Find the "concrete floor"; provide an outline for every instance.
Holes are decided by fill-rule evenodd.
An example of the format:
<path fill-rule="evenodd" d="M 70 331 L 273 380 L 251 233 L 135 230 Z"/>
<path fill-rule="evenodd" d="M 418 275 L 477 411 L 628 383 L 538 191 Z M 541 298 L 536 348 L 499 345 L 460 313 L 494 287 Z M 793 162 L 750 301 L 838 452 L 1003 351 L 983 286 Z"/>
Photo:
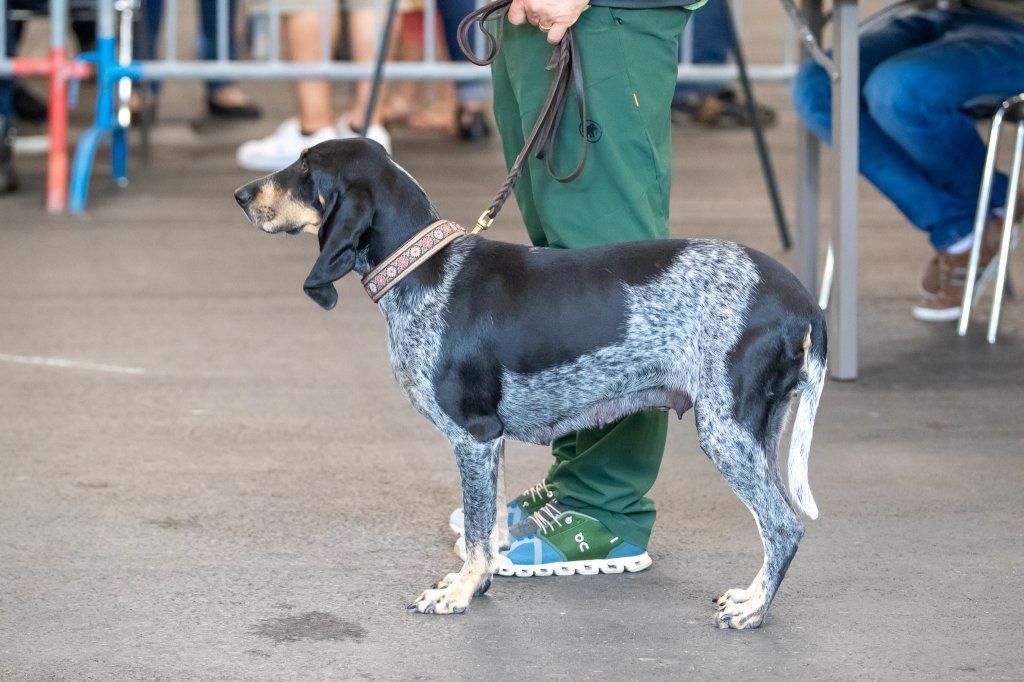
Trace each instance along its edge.
<path fill-rule="evenodd" d="M 871 188 L 863 186 L 862 377 L 858 382 L 827 384 L 812 451 L 811 482 L 823 515 L 809 529 L 765 627 L 752 633 L 713 630 L 710 596 L 748 582 L 760 564 L 760 548 L 751 518 L 696 447 L 691 418 L 673 426 L 663 472 L 652 494 L 662 512 L 651 543 L 654 568 L 637 575 L 500 580 L 461 617 L 422 617 L 405 612 L 407 601 L 456 565 L 445 518 L 459 500 L 456 470 L 444 440 L 404 402 L 389 372 L 381 317 L 352 278 L 341 283 L 339 308 L 325 314 L 300 289 L 317 248 L 311 239 L 257 234 L 232 203 L 231 191 L 252 175 L 235 168 L 230 157 L 237 142 L 269 122 L 247 129 L 191 128 L 171 110 L 153 166 L 132 168 L 132 186 L 120 192 L 98 173 L 88 217 L 47 217 L 41 210 L 41 160 L 21 158 L 27 190 L 0 201 L 0 622 L 0 676 L 5 679 L 356 678 L 765 678 L 1020 678 L 1024 669 L 1021 636 L 1024 494 L 1023 328 L 1020 303 L 1009 304 L 999 345 L 985 345 L 979 328 L 962 341 L 950 326 L 919 324 L 908 317 L 919 269 L 928 255 L 926 244 Z M 677 135 L 672 232 L 738 239 L 780 257 L 748 133 L 682 130 Z M 423 183 L 447 216 L 470 223 L 503 177 L 496 145 L 472 149 L 408 133 L 397 138 L 396 155 Z M 770 134 L 787 197 L 792 196 L 794 124 L 782 91 L 768 89 L 764 97 L 782 108 L 780 125 Z M 513 493 L 539 479 L 549 459 L 543 447 L 512 445 L 508 472 Z M 25 365 L 11 356 L 57 358 L 138 370 Z M 518 215 L 509 207 L 491 237 L 522 241 Z M 265 87 L 265 99 L 285 107 L 286 90 Z"/>

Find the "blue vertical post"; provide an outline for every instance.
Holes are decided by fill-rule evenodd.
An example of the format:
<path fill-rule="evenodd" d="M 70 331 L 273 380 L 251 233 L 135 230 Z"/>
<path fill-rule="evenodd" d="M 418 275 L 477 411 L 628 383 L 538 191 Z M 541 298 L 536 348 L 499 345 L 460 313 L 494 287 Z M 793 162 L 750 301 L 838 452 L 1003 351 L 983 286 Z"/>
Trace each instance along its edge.
<path fill-rule="evenodd" d="M 113 116 L 113 97 L 116 80 L 113 73 L 117 65 L 114 23 L 114 0 L 99 0 L 98 5 L 96 54 L 97 94 L 94 123 L 83 135 L 79 141 L 73 164 L 69 206 L 71 213 L 84 213 L 87 198 L 90 176 L 97 147 L 104 137 L 113 130 L 115 123 Z"/>
<path fill-rule="evenodd" d="M 0 59 L 7 60 L 7 31 L 8 23 L 6 18 L 7 14 L 6 0 L 0 0 Z"/>

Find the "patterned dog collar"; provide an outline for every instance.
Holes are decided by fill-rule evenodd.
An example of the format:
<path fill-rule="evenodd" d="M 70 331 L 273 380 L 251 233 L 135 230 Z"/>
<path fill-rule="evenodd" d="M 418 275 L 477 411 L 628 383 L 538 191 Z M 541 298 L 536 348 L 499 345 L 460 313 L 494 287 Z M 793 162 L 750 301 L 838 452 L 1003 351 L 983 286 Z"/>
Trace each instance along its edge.
<path fill-rule="evenodd" d="M 429 225 L 410 239 L 384 260 L 361 280 L 363 287 L 375 303 L 410 273 L 451 242 L 465 235 L 465 229 L 456 223 L 448 220 L 439 220 Z"/>

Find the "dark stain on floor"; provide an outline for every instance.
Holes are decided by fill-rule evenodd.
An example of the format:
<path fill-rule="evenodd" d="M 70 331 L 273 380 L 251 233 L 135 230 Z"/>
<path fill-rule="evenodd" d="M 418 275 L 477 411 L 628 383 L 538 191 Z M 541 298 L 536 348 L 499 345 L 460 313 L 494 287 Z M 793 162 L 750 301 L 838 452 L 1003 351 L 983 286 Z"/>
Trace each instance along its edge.
<path fill-rule="evenodd" d="M 368 633 L 362 626 L 341 619 L 331 613 L 315 611 L 295 615 L 290 615 L 264 619 L 249 628 L 251 633 L 270 639 L 278 643 L 289 643 L 303 640 L 312 641 L 362 641 Z"/>
<path fill-rule="evenodd" d="M 149 525 L 153 525 L 165 529 L 178 529 L 195 528 L 199 526 L 198 519 L 194 516 L 179 518 L 167 516 L 163 518 L 149 520 L 145 522 Z"/>

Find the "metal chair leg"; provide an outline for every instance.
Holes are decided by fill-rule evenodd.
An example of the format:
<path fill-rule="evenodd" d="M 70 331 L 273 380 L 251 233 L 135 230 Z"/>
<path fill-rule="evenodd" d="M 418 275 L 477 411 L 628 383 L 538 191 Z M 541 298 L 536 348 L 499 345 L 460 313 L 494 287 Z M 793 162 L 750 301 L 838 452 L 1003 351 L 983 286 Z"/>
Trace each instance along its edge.
<path fill-rule="evenodd" d="M 988 216 L 992 185 L 995 169 L 1001 129 L 1006 109 L 1000 108 L 994 116 L 992 121 L 986 158 L 981 184 L 973 231 L 973 241 L 961 307 L 961 313 L 957 333 L 962 337 L 966 334 L 973 302 L 984 230 Z"/>
<path fill-rule="evenodd" d="M 1020 187 L 1022 165 L 1024 165 L 1024 121 L 1017 123 L 1017 132 L 1015 141 L 1013 163 L 1008 191 L 1007 207 L 1001 237 L 997 276 L 993 302 L 993 306 L 989 323 L 987 340 L 990 344 L 995 343 L 1001 310 L 1002 299 L 1005 287 L 1014 219 L 1017 207 L 1017 193 Z"/>

